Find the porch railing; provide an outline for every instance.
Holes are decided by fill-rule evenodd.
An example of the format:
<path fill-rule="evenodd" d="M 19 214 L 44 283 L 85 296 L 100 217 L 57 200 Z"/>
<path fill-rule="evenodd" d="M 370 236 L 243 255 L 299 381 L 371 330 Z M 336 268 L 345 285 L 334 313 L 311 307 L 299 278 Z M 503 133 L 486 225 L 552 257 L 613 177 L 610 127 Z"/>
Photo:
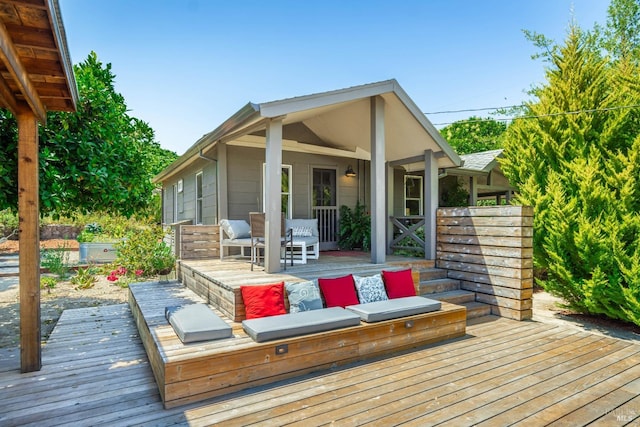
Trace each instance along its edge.
<path fill-rule="evenodd" d="M 391 216 L 390 220 L 393 226 L 393 238 L 389 245 L 391 249 L 398 250 L 402 250 L 414 252 L 425 252 L 424 228 L 425 222 L 424 217 L 416 216 L 411 216 L 397 217 Z M 421 231 L 421 235 L 417 233 Z"/>
<path fill-rule="evenodd" d="M 313 207 L 313 217 L 318 219 L 318 224 L 320 247 L 321 250 L 337 249 L 338 237 L 338 207 Z"/>

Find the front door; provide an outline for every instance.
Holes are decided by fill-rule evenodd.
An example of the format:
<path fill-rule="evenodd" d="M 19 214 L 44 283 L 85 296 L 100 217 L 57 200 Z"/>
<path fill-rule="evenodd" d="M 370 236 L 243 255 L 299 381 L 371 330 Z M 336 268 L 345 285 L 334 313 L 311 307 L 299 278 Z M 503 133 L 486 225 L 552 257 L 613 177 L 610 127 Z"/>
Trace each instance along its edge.
<path fill-rule="evenodd" d="M 338 218 L 337 197 L 336 193 L 337 185 L 337 174 L 335 169 L 313 168 L 312 198 L 312 203 L 313 217 L 318 219 L 320 250 L 334 250 L 338 249 Z"/>

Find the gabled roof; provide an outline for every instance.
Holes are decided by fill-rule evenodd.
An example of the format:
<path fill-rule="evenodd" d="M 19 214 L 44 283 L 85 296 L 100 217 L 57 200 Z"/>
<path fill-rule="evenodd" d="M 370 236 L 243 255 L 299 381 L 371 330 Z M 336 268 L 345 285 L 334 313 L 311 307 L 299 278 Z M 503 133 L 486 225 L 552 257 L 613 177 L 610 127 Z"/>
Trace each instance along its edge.
<path fill-rule="evenodd" d="M 498 150 L 493 150 L 462 155 L 460 157 L 464 163 L 462 167 L 456 169 L 456 171 L 465 171 L 481 173 L 489 173 L 492 169 L 498 165 L 498 158 L 502 156 L 503 149 L 496 149 Z"/>
<path fill-rule="evenodd" d="M 370 97 L 381 96 L 385 102 L 385 120 L 386 160 L 396 162 L 423 156 L 426 150 L 432 150 L 438 159 L 438 168 L 458 167 L 461 163 L 460 158 L 396 81 L 392 79 L 348 88 L 257 104 L 249 103 L 211 132 L 201 138 L 178 159 L 155 178 L 156 182 L 162 181 L 176 174 L 198 158 L 199 153 L 212 147 L 219 142 L 240 145 L 253 142 L 258 137 L 263 137 L 267 119 L 279 118 L 283 120 L 283 139 L 304 135 L 305 141 L 292 139 L 289 145 L 296 144 L 297 150 L 307 144 L 316 148 L 321 144 L 329 150 L 362 159 L 370 159 Z M 283 149 L 288 150 L 286 142 Z"/>
<path fill-rule="evenodd" d="M 41 122 L 46 121 L 46 111 L 75 111 L 78 95 L 73 70 L 68 51 L 65 32 L 57 0 L 0 0 L 0 107 L 9 109 L 14 114 L 27 108 L 34 112 Z"/>

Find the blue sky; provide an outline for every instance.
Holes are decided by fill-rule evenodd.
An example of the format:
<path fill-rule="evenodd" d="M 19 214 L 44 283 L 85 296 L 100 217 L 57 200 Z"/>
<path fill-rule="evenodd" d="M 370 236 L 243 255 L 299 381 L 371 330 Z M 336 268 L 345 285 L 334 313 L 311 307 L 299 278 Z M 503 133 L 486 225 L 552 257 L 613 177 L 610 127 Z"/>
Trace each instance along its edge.
<path fill-rule="evenodd" d="M 128 0 L 59 0 L 73 64 L 85 60 L 90 51 L 95 51 L 102 63 L 111 63 L 116 77 L 116 90 L 124 96 L 132 115 L 149 123 L 162 146 L 181 154 L 204 134 L 212 130 L 248 102 L 265 102 L 395 78 L 424 113 L 513 105 L 527 99 L 526 90 L 544 79 L 544 63 L 530 59 L 537 49 L 523 36 L 522 29 L 535 31 L 557 40 L 564 40 L 572 15 L 582 28 L 591 28 L 595 22 L 605 25 L 608 0 L 478 0 L 366 1 L 346 0 L 300 1 Z M 473 114 L 487 116 L 488 112 L 426 115 L 436 125 L 466 118 Z"/>

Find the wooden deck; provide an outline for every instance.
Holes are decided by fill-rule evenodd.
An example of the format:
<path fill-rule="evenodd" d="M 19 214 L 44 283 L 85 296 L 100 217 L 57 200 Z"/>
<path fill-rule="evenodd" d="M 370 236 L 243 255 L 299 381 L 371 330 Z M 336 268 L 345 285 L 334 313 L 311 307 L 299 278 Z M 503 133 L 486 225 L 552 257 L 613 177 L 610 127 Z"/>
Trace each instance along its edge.
<path fill-rule="evenodd" d="M 435 425 L 441 423 L 452 425 L 587 425 L 604 426 L 637 425 L 640 420 L 640 345 L 559 326 L 528 321 L 520 322 L 491 316 L 470 321 L 466 336 L 443 344 L 433 344 L 410 351 L 304 376 L 169 410 L 164 409 L 143 347 L 127 304 L 65 311 L 43 351 L 43 367 L 40 372 L 19 374 L 19 355 L 15 349 L 0 351 L 0 425 L 184 425 L 283 425 L 288 423 L 307 426 L 334 423 L 338 425 Z"/>

